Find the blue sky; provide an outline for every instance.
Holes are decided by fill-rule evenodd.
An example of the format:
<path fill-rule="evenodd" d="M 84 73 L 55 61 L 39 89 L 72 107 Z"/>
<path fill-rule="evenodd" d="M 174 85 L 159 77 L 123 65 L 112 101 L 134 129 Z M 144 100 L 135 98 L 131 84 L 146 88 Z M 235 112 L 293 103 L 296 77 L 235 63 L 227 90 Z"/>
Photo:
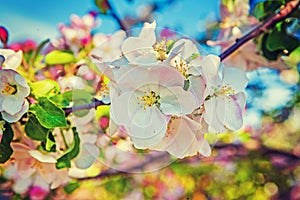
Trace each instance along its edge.
<path fill-rule="evenodd" d="M 22 41 L 29 38 L 39 42 L 47 38 L 54 38 L 58 36 L 57 28 L 59 23 L 69 23 L 70 14 L 75 14 L 82 16 L 92 10 L 97 10 L 92 0 L 53 0 L 49 1 L 37 0 L 7 0 L 1 2 L 0 13 L 0 26 L 4 26 L 9 30 L 10 36 L 10 42 Z M 209 1 L 205 0 L 190 0 L 184 1 L 178 0 L 170 6 L 166 6 L 161 12 L 155 14 L 154 19 L 157 21 L 158 27 L 169 27 L 191 37 L 195 37 L 204 30 L 204 25 L 207 20 L 212 20 L 218 17 L 219 0 L 213 0 Z M 154 0 L 134 0 L 130 2 L 126 0 L 111 0 L 111 2 L 118 12 L 119 16 L 123 17 L 127 15 L 136 16 L 142 5 L 152 2 Z M 111 18 L 104 16 L 100 16 L 101 26 L 96 30 L 105 33 L 112 33 L 119 28 Z M 159 2 L 164 2 L 167 0 L 155 0 Z"/>

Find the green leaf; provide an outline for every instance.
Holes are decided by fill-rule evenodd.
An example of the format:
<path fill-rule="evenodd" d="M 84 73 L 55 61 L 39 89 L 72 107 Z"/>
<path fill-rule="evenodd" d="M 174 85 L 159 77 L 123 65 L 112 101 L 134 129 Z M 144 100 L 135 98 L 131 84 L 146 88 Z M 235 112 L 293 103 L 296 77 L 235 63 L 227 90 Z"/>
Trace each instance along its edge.
<path fill-rule="evenodd" d="M 102 14 L 107 14 L 107 11 L 110 10 L 110 6 L 107 0 L 94 0 L 95 4 L 99 9 Z"/>
<path fill-rule="evenodd" d="M 52 51 L 45 56 L 45 63 L 48 65 L 67 64 L 70 63 L 77 61 L 76 60 L 72 52 L 68 51 L 65 51 L 55 50 L 53 51 Z"/>
<path fill-rule="evenodd" d="M 60 87 L 58 83 L 54 81 L 49 79 L 44 79 L 46 80 L 39 81 L 32 83 L 30 83 L 31 92 L 36 98 L 45 96 L 46 97 L 53 96 L 54 94 L 58 94 L 60 91 Z"/>
<path fill-rule="evenodd" d="M 49 129 L 43 127 L 34 115 L 30 115 L 29 119 L 25 126 L 25 131 L 27 136 L 34 140 L 43 141 L 46 139 Z"/>
<path fill-rule="evenodd" d="M 47 134 L 46 140 L 42 143 L 43 148 L 47 151 L 50 152 L 56 152 L 56 143 L 53 135 L 51 131 L 50 130 Z"/>
<path fill-rule="evenodd" d="M 9 159 L 13 152 L 13 150 L 10 145 L 11 141 L 12 142 L 14 134 L 12 129 L 9 123 L 5 123 L 5 125 L 3 127 L 4 129 L 1 142 L 0 145 L 0 163 L 4 163 Z"/>
<path fill-rule="evenodd" d="M 281 6 L 286 3 L 285 2 L 284 0 L 278 0 L 276 1 L 266 1 L 257 3 L 254 8 L 252 12 L 252 15 L 259 19 L 261 21 L 273 15 L 277 12 L 280 7 Z"/>
<path fill-rule="evenodd" d="M 298 47 L 299 45 L 299 43 L 297 39 L 286 34 L 285 30 L 278 31 L 278 29 L 275 29 L 268 34 L 268 37 L 266 43 L 267 47 L 269 51 L 285 50 L 291 51 Z"/>
<path fill-rule="evenodd" d="M 67 126 L 67 122 L 66 120 L 64 111 L 58 107 L 53 103 L 45 97 L 40 97 L 37 104 L 32 104 L 30 107 L 30 111 L 34 114 L 35 114 L 37 119 L 40 123 L 40 124 L 46 128 L 50 128 L 49 129 L 57 127 L 65 127 Z"/>
<path fill-rule="evenodd" d="M 71 182 L 65 186 L 63 187 L 65 188 L 63 188 L 66 193 L 69 194 L 70 194 L 74 191 L 80 186 L 78 182 Z"/>
<path fill-rule="evenodd" d="M 73 159 L 78 155 L 80 147 L 80 139 L 77 132 L 75 127 L 72 128 L 74 138 L 72 143 L 68 149 L 63 156 L 62 156 L 57 160 L 56 167 L 58 169 L 66 168 L 70 168 L 71 167 L 71 163 L 70 163 L 72 159 Z"/>

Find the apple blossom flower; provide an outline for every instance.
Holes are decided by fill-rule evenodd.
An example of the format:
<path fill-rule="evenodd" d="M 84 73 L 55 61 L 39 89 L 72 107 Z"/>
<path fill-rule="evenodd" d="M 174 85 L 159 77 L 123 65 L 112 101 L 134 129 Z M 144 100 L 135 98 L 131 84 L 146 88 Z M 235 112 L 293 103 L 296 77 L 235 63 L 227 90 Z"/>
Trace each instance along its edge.
<path fill-rule="evenodd" d="M 0 56 L 1 54 L 4 58 L 4 61 L 1 66 L 0 64 L 0 70 L 1 68 L 8 69 L 15 69 L 20 66 L 20 65 L 22 61 L 23 56 L 23 52 L 20 50 L 16 52 L 16 51 L 9 49 L 0 49 Z"/>
<path fill-rule="evenodd" d="M 30 90 L 28 85 L 26 81 L 23 77 L 13 70 L 9 69 L 3 69 L 1 70 L 0 71 L 0 81 L 1 79 L 0 86 L 0 111 L 2 114 L 3 119 L 10 123 L 18 121 L 22 116 L 22 115 L 28 111 L 29 105 L 29 104 L 25 98 L 29 95 Z"/>
<path fill-rule="evenodd" d="M 124 126 L 132 140 L 136 148 L 148 148 L 160 142 L 166 133 L 167 127 L 167 123 L 171 115 L 180 116 L 190 114 L 196 107 L 196 102 L 192 93 L 184 90 L 184 77 L 175 69 L 169 66 L 153 66 L 152 68 L 134 67 L 122 76 L 116 85 L 121 89 L 121 94 L 112 94 L 111 109 L 111 118 L 120 126 Z"/>
<path fill-rule="evenodd" d="M 222 76 L 219 75 L 220 58 L 216 56 L 211 55 L 204 58 L 203 63 L 209 63 L 202 67 L 203 76 L 205 79 L 206 84 L 206 88 L 204 94 L 206 98 L 204 102 L 204 109 L 203 118 L 208 124 L 208 131 L 211 132 L 221 133 L 226 131 L 226 128 L 233 130 L 237 130 L 242 127 L 243 122 L 242 115 L 245 104 L 246 99 L 245 95 L 243 91 L 248 83 L 248 80 L 244 71 L 240 69 L 227 67 L 222 70 Z"/>
<path fill-rule="evenodd" d="M 155 21 L 151 23 L 151 24 L 146 22 L 143 27 L 138 37 L 130 37 L 125 40 L 122 45 L 122 51 L 125 57 L 128 59 L 129 63 L 142 64 L 152 63 L 156 63 L 159 61 L 163 61 L 167 59 L 167 44 L 165 40 L 162 41 L 157 43 L 155 31 L 156 26 L 156 22 Z"/>
<path fill-rule="evenodd" d="M 116 32 L 112 35 L 107 35 L 100 33 L 94 35 L 93 38 L 93 42 L 95 46 L 95 47 L 90 53 L 90 55 L 92 55 L 96 56 L 101 59 L 101 62 L 111 62 L 121 57 L 122 56 L 121 49 L 121 45 L 126 36 L 126 33 L 121 30 Z"/>
<path fill-rule="evenodd" d="M 15 164 L 19 175 L 24 179 L 30 177 L 36 173 L 40 175 L 43 179 L 45 181 L 50 185 L 51 189 L 56 188 L 63 184 L 67 183 L 69 180 L 66 169 L 58 170 L 56 169 L 55 164 L 57 162 L 56 157 L 53 153 L 44 154 L 37 150 L 31 146 L 20 143 L 10 143 L 14 151 L 12 156 L 15 160 Z"/>

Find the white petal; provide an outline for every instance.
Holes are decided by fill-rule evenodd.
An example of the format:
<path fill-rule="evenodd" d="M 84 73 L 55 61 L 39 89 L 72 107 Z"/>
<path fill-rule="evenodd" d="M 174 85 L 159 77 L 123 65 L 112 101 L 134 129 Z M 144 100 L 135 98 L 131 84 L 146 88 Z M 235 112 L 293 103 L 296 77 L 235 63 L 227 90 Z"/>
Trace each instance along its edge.
<path fill-rule="evenodd" d="M 176 87 L 163 88 L 161 89 L 160 96 L 160 108 L 164 114 L 177 115 L 189 114 L 193 112 L 197 107 L 197 103 L 195 98 L 193 94 L 191 92 L 183 90 L 183 89 L 184 88 L 175 86 Z"/>
<path fill-rule="evenodd" d="M 200 146 L 199 153 L 206 157 L 209 157 L 211 154 L 211 148 L 208 142 L 203 138 L 204 139 L 200 142 Z"/>
<path fill-rule="evenodd" d="M 2 116 L 4 120 L 10 123 L 16 122 L 17 121 L 28 111 L 29 107 L 29 103 L 25 100 L 21 110 L 14 114 L 15 115 L 10 115 L 10 114 L 4 111 L 2 111 Z"/>
<path fill-rule="evenodd" d="M 227 84 L 234 90 L 239 92 L 240 91 L 244 90 L 248 82 L 248 80 L 245 71 L 242 70 L 237 68 L 225 67 L 223 70 L 223 85 L 227 85 Z"/>
<path fill-rule="evenodd" d="M 22 108 L 24 101 L 24 99 L 20 99 L 15 97 L 16 96 L 9 96 L 5 98 L 2 103 L 2 107 L 5 112 L 11 115 L 14 115 L 19 112 Z"/>
<path fill-rule="evenodd" d="M 57 162 L 55 158 L 49 155 L 41 153 L 40 151 L 36 150 L 31 150 L 27 152 L 34 158 L 41 162 L 46 163 L 55 163 Z"/>
<path fill-rule="evenodd" d="M 203 75 L 207 83 L 211 85 L 217 85 L 219 84 L 218 77 L 218 72 L 220 64 L 220 59 L 218 56 L 212 55 L 208 55 L 202 58 L 201 64 Z"/>
<path fill-rule="evenodd" d="M 243 123 L 242 116 L 242 109 L 238 103 L 236 99 L 229 97 L 225 97 L 227 98 L 222 98 L 218 104 L 218 119 L 224 121 L 224 125 L 226 125 L 226 127 L 232 130 L 237 130 L 241 127 Z"/>
<path fill-rule="evenodd" d="M 155 27 L 156 29 L 156 21 L 153 21 L 151 24 L 147 22 L 145 22 L 143 27 L 141 31 L 139 36 L 140 38 L 144 38 L 148 40 L 153 44 L 156 42 Z"/>
<path fill-rule="evenodd" d="M 182 45 L 182 47 L 179 56 L 184 60 L 186 60 L 194 54 L 199 54 L 198 48 L 197 47 L 193 42 L 193 41 L 186 39 L 180 39 L 175 43 L 170 52 L 173 52 L 177 47 Z"/>
<path fill-rule="evenodd" d="M 132 125 L 128 130 L 128 134 L 129 134 L 132 140 L 135 147 L 141 149 L 148 148 L 160 142 L 164 136 L 166 132 L 167 128 L 167 120 L 165 116 L 154 106 L 155 107 L 151 107 L 150 112 L 150 120 L 151 118 L 150 124 L 146 127 L 141 127 Z"/>
<path fill-rule="evenodd" d="M 199 107 L 203 104 L 204 98 L 204 93 L 206 86 L 204 81 L 202 77 L 200 76 L 192 76 L 189 78 L 190 84 L 188 91 L 192 92 L 196 99 L 197 105 L 197 107 Z"/>
<path fill-rule="evenodd" d="M 209 132 L 218 133 L 222 133 L 226 131 L 226 130 L 223 123 L 220 121 L 217 114 L 220 112 L 225 112 L 222 110 L 217 110 L 218 100 L 218 99 L 214 97 L 209 100 L 205 101 L 204 104 L 205 111 L 203 116 L 205 121 L 207 122 L 209 126 L 208 129 Z"/>
<path fill-rule="evenodd" d="M 125 92 L 119 96 L 115 97 L 112 98 L 110 110 L 110 117 L 114 120 L 116 124 L 121 125 L 126 125 L 130 123 L 129 117 L 130 119 L 130 112 L 135 112 L 131 110 L 131 103 L 133 103 L 129 101 L 133 99 L 131 98 L 132 92 Z"/>

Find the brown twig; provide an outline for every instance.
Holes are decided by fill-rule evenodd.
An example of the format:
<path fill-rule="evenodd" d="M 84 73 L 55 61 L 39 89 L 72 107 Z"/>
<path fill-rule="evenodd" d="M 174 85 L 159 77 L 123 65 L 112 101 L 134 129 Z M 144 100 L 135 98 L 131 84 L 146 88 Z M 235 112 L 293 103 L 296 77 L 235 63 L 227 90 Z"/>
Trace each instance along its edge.
<path fill-rule="evenodd" d="M 222 53 L 220 55 L 221 60 L 223 60 L 233 53 L 234 52 L 240 47 L 247 42 L 252 39 L 255 38 L 261 34 L 265 32 L 271 28 L 278 22 L 286 18 L 294 11 L 299 7 L 300 1 L 298 0 L 293 0 L 289 2 L 279 11 L 279 12 L 263 23 L 257 26 L 244 36 L 239 39 L 237 39 L 235 43 Z"/>

